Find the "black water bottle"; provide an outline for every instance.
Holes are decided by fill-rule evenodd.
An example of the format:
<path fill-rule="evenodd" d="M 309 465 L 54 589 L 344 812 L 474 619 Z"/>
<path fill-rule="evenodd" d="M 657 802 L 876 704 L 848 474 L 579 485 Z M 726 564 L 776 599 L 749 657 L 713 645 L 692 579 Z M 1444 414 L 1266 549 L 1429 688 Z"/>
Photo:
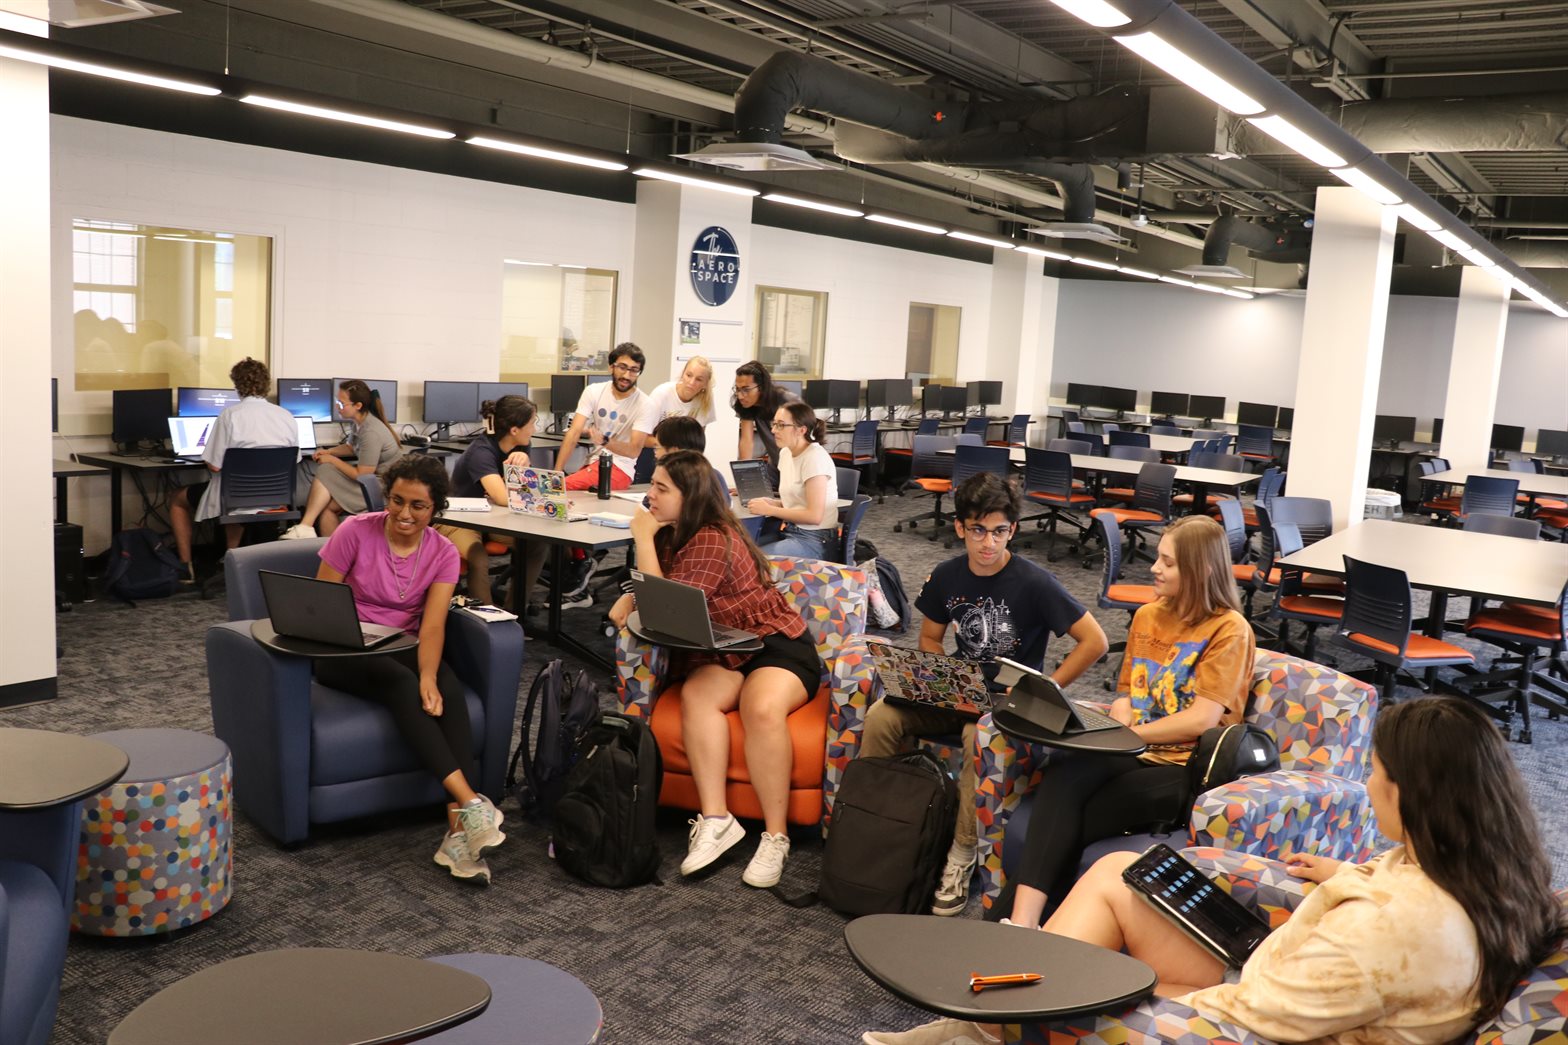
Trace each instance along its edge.
<path fill-rule="evenodd" d="M 611 495 L 611 475 L 613 464 L 610 453 L 606 450 L 601 450 L 598 457 L 597 488 L 597 495 L 599 500 L 609 500 Z"/>

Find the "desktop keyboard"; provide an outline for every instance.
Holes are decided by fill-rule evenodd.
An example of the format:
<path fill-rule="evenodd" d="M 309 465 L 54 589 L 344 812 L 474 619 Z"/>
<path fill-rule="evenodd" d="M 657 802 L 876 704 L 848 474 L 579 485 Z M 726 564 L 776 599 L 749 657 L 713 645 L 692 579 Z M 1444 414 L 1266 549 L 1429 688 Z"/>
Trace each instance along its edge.
<path fill-rule="evenodd" d="M 1117 720 L 1085 703 L 1074 701 L 1074 708 L 1086 731 L 1093 731 L 1117 728 L 1121 725 Z"/>

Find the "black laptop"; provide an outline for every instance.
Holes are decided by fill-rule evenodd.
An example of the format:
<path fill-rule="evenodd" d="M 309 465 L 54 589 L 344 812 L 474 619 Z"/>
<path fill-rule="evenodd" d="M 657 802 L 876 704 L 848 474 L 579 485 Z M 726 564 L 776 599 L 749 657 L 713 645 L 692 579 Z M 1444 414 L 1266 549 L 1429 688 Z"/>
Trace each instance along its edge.
<path fill-rule="evenodd" d="M 742 460 L 730 462 L 731 473 L 734 480 L 738 499 L 742 505 L 759 498 L 771 498 L 775 496 L 767 470 L 767 462 L 763 459 Z"/>
<path fill-rule="evenodd" d="M 630 573 L 642 631 L 653 642 L 666 637 L 673 644 L 720 650 L 738 645 L 753 646 L 759 639 L 753 633 L 713 624 L 709 615 L 705 592 L 701 588 L 646 574 L 634 569 Z M 649 622 L 657 622 L 656 628 Z"/>
<path fill-rule="evenodd" d="M 351 648 L 374 648 L 398 638 L 404 634 L 399 628 L 360 621 L 353 593 L 347 584 L 265 570 L 258 573 L 271 624 L 277 635 Z"/>

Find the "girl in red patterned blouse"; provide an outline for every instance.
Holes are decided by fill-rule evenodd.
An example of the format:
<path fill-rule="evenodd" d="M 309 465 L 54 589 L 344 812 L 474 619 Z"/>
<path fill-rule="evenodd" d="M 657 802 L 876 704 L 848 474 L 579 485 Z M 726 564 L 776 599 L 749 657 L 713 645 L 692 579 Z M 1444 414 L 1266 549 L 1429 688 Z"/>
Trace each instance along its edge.
<path fill-rule="evenodd" d="M 701 815 L 691 821 L 688 853 L 680 869 L 686 876 L 710 865 L 744 837 L 744 831 L 727 808 L 725 793 L 731 741 L 726 714 L 738 708 L 746 730 L 745 761 L 763 813 L 764 830 L 757 850 L 742 876 L 746 884 L 763 889 L 778 883 L 789 852 L 786 819 L 793 749 L 785 719 L 817 693 L 825 671 L 805 623 L 774 587 L 770 565 L 715 492 L 711 467 L 701 454 L 681 450 L 664 456 L 654 473 L 648 495 L 648 508 L 638 510 L 631 523 L 640 568 L 646 572 L 703 589 L 714 623 L 759 634 L 764 648 L 754 653 L 677 655 L 677 673 L 684 673 L 681 696 L 683 738 L 701 805 Z M 622 627 L 634 604 L 626 594 L 610 610 L 611 621 Z"/>

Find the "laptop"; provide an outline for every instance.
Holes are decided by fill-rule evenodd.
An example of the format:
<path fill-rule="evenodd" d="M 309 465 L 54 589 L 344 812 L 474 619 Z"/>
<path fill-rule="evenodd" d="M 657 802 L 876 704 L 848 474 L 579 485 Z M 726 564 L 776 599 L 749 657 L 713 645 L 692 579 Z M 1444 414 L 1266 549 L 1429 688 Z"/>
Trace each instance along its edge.
<path fill-rule="evenodd" d="M 761 458 L 739 461 L 732 461 L 730 465 L 731 473 L 735 483 L 738 500 L 743 504 L 757 498 L 771 498 L 775 496 L 767 471 L 767 462 Z"/>
<path fill-rule="evenodd" d="M 280 635 L 350 648 L 375 648 L 404 634 L 399 628 L 359 621 L 353 592 L 347 584 L 264 570 L 258 572 L 264 599 L 273 629 Z"/>
<path fill-rule="evenodd" d="M 314 419 L 307 416 L 293 415 L 297 426 L 298 446 L 302 452 L 317 450 L 317 443 Z"/>
<path fill-rule="evenodd" d="M 709 614 L 705 593 L 701 588 L 649 575 L 633 568 L 630 574 L 643 632 L 656 642 L 661 637 L 670 639 L 676 644 L 714 649 L 753 644 L 759 639 L 755 634 L 737 629 L 714 625 Z M 656 629 L 648 627 L 648 621 L 659 621 L 660 627 Z"/>
<path fill-rule="evenodd" d="M 208 437 L 217 420 L 216 416 L 177 416 L 168 418 L 172 456 L 180 460 L 199 463 Z"/>
<path fill-rule="evenodd" d="M 1003 669 L 998 675 L 998 681 L 1011 686 L 1011 691 L 997 703 L 993 717 L 998 727 L 1008 734 L 1032 741 L 1039 735 L 1056 736 L 1082 734 L 1123 728 L 1121 723 L 1099 711 L 1068 700 L 1059 685 L 1050 677 L 1024 665 L 1002 658 L 996 658 Z"/>
<path fill-rule="evenodd" d="M 887 700 L 892 704 L 940 708 L 977 718 L 992 708 L 993 695 L 988 687 L 984 668 L 979 662 L 871 641 L 866 645 L 874 662 Z"/>

